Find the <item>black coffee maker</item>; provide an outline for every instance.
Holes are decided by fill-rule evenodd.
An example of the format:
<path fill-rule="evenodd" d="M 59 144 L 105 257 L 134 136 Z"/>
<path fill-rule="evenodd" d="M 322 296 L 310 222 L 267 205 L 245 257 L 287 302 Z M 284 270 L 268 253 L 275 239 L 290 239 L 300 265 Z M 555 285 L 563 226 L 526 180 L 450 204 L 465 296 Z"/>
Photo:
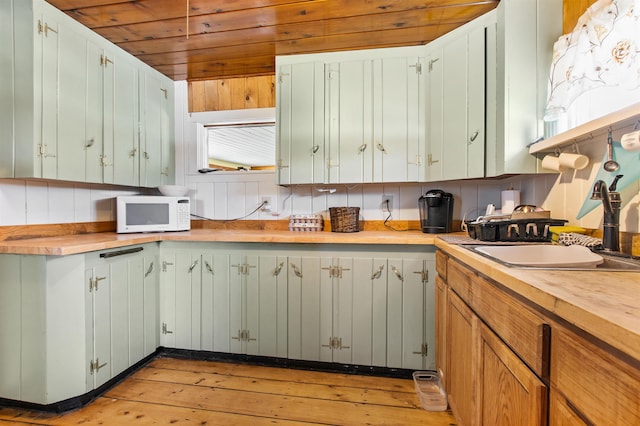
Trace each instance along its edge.
<path fill-rule="evenodd" d="M 423 233 L 448 233 L 452 231 L 452 220 L 454 200 L 452 194 L 439 189 L 434 189 L 426 192 L 426 194 L 420 197 L 418 201 L 420 216 L 421 228 Z"/>

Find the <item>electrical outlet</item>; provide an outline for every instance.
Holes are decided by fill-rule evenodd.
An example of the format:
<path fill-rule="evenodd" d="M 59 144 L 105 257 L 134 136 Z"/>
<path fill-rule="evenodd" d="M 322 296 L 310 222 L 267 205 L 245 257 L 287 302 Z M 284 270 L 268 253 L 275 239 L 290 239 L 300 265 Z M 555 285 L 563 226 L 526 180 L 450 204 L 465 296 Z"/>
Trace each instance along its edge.
<path fill-rule="evenodd" d="M 271 197 L 268 197 L 264 196 L 261 198 L 262 208 L 261 206 L 261 211 L 266 212 L 270 212 L 271 210 L 271 204 L 272 200 Z"/>
<path fill-rule="evenodd" d="M 389 214 L 392 210 L 393 204 L 393 196 L 391 195 L 382 195 L 382 197 L 381 208 L 383 212 L 389 212 Z"/>

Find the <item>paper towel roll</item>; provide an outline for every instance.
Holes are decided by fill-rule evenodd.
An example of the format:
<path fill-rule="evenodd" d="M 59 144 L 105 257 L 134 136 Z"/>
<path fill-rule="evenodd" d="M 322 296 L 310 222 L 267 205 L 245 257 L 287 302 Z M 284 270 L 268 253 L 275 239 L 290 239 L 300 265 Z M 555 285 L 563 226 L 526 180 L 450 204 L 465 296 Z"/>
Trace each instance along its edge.
<path fill-rule="evenodd" d="M 502 200 L 501 209 L 501 214 L 511 214 L 516 206 L 520 205 L 520 191 L 511 189 L 501 192 L 501 202 Z"/>
<path fill-rule="evenodd" d="M 621 144 L 623 148 L 628 151 L 640 151 L 640 131 L 635 131 L 635 132 L 624 134 L 621 139 Z"/>

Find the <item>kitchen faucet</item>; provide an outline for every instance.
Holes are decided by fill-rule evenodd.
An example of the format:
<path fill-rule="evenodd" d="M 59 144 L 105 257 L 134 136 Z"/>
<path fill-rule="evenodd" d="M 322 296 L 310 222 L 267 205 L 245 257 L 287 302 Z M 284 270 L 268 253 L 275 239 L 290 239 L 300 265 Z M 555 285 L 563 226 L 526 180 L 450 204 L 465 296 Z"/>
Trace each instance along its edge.
<path fill-rule="evenodd" d="M 606 251 L 620 251 L 619 236 L 619 216 L 621 205 L 621 200 L 619 192 L 616 192 L 617 181 L 624 175 L 617 175 L 607 190 L 606 183 L 602 180 L 595 181 L 591 198 L 593 200 L 602 200 L 604 212 L 603 229 L 603 246 Z"/>

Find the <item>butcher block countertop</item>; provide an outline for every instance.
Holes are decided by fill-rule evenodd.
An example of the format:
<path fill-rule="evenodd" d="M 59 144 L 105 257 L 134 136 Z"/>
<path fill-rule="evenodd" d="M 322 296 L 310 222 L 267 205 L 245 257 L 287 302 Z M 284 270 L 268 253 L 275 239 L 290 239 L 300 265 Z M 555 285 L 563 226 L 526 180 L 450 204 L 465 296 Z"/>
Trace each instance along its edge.
<path fill-rule="evenodd" d="M 640 366 L 640 272 L 626 272 L 524 269 L 505 266 L 469 250 L 461 245 L 449 243 L 441 239 L 436 239 L 436 246 L 454 258 L 466 264 L 482 274 L 500 283 L 505 287 L 549 312 L 584 330 L 606 343 L 633 357 Z"/>
<path fill-rule="evenodd" d="M 0 253 L 44 255 L 67 255 L 115 248 L 138 244 L 161 241 L 227 242 L 286 243 L 347 244 L 371 244 L 434 245 L 437 235 L 425 234 L 419 231 L 364 231 L 352 233 L 323 232 L 306 232 L 282 230 L 227 230 L 193 229 L 183 232 L 119 234 L 112 232 L 105 232 L 55 237 L 35 238 L 6 241 L 0 241 Z"/>
<path fill-rule="evenodd" d="M 396 232 L 392 231 L 367 230 L 355 233 L 317 232 L 295 232 L 284 230 L 193 229 L 186 232 L 153 233 L 145 234 L 117 234 L 113 232 L 103 232 L 66 236 L 0 241 L 0 253 L 43 255 L 69 255 L 160 241 L 231 242 L 326 244 L 397 245 L 435 245 L 452 256 L 547 311 L 573 324 L 634 358 L 640 363 L 640 273 L 630 272 L 539 270 L 511 268 L 492 261 L 457 244 L 455 234 L 441 239 L 438 235 L 424 234 L 419 231 Z"/>

